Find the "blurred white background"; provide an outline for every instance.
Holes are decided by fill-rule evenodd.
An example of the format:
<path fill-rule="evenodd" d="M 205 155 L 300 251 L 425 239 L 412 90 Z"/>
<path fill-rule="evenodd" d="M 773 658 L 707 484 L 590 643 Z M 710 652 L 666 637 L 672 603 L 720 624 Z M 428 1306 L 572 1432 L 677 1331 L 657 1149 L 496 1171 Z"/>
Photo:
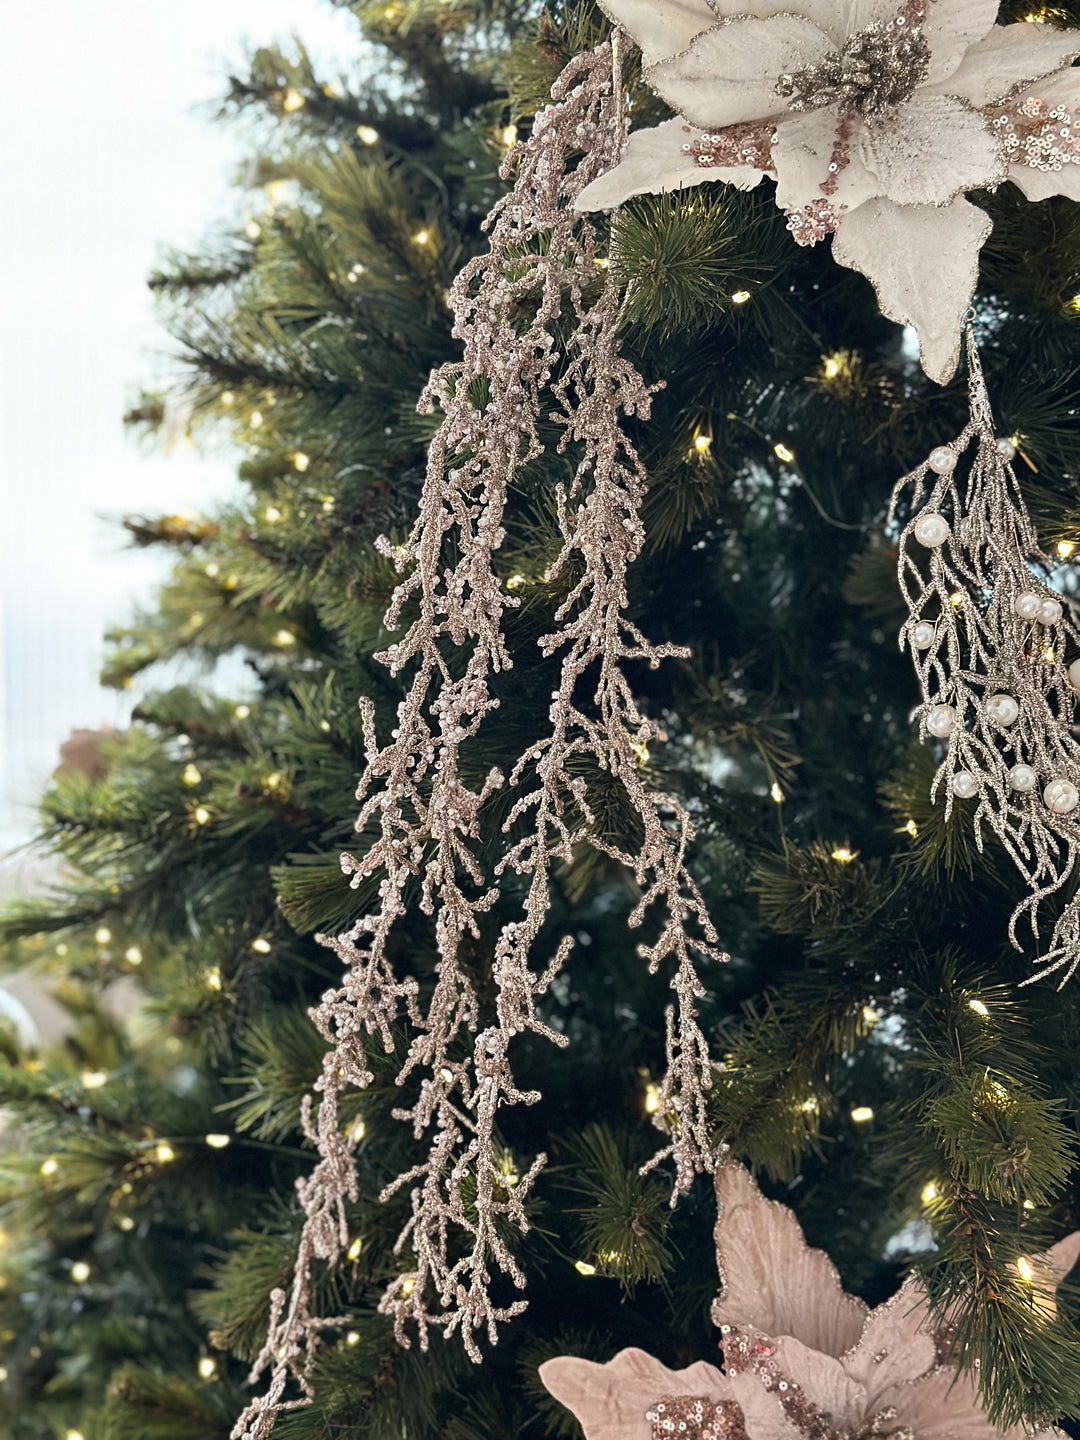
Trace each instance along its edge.
<path fill-rule="evenodd" d="M 57 761 L 58 746 L 72 728 L 124 724 L 132 698 L 101 689 L 97 682 L 104 628 L 127 618 L 136 599 L 149 602 L 164 557 L 125 551 L 120 533 L 102 518 L 129 511 L 189 513 L 228 494 L 233 479 L 227 457 L 201 458 L 188 449 L 164 456 L 145 453 L 122 431 L 121 416 L 141 384 L 151 385 L 173 371 L 145 282 L 162 246 L 190 247 L 213 222 L 237 213 L 243 200 L 229 185 L 245 154 L 241 131 L 210 122 L 205 104 L 224 93 L 230 68 L 242 67 L 247 48 L 299 35 L 332 79 L 358 51 L 355 21 L 321 0 L 0 0 L 4 43 L 0 51 L 0 86 L 5 112 L 4 198 L 0 207 L 0 724 L 0 856 L 30 835 L 35 798 Z M 0 890 L 31 880 L 10 864 Z"/>

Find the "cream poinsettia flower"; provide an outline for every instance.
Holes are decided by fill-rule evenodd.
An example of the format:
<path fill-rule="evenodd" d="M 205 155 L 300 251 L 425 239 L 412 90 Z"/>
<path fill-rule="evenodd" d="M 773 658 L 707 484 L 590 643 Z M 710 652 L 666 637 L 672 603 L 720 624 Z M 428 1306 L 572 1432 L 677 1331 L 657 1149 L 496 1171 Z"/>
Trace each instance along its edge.
<path fill-rule="evenodd" d="M 833 1265 L 823 1253 L 808 1247 L 792 1211 L 763 1197 L 745 1168 L 726 1164 L 717 1175 L 719 1210 L 716 1238 L 722 1293 L 712 1313 L 720 1329 L 725 1373 L 704 1362 L 673 1372 L 640 1350 L 624 1350 L 606 1365 L 564 1356 L 541 1365 L 540 1377 L 550 1392 L 573 1412 L 591 1440 L 888 1440 L 1065 1440 L 1057 1428 L 1032 1437 L 1019 1428 L 999 1429 L 987 1420 L 971 1380 L 940 1364 L 923 1291 L 910 1280 L 891 1301 L 872 1309 L 843 1291 Z M 1043 1307 L 1052 1307 L 1054 1289 L 1080 1254 L 1080 1231 L 1033 1261 L 1033 1282 Z"/>
<path fill-rule="evenodd" d="M 954 373 L 959 354 L 961 322 L 976 285 L 979 252 L 991 229 L 990 217 L 964 199 L 964 192 L 1015 179 L 1031 200 L 1060 192 L 1080 199 L 1080 70 L 1067 69 L 1080 50 L 1080 34 L 1027 23 L 996 26 L 997 0 L 601 0 L 604 10 L 641 45 L 649 82 L 680 115 L 675 119 L 631 135 L 621 164 L 582 190 L 578 209 L 609 209 L 635 193 L 667 191 L 717 178 L 747 189 L 769 172 L 777 181 L 776 198 L 797 241 L 810 245 L 833 233 L 836 261 L 868 276 L 886 316 L 917 328 L 925 371 L 942 383 Z"/>

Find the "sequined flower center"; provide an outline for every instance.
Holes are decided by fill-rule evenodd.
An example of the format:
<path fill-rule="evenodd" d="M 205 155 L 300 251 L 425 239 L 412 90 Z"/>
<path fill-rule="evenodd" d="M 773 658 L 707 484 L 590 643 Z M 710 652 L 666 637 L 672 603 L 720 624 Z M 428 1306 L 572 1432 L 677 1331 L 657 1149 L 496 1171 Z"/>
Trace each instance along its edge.
<path fill-rule="evenodd" d="M 645 1413 L 652 1426 L 652 1440 L 749 1440 L 745 1425 L 744 1413 L 737 1402 L 729 1400 L 717 1402 L 702 1398 L 681 1396 L 677 1397 L 664 1396 Z"/>
<path fill-rule="evenodd" d="M 835 106 L 843 113 L 856 112 L 867 117 L 877 117 L 907 102 L 928 76 L 931 50 L 918 22 L 913 23 L 907 12 L 913 11 L 915 17 L 923 7 L 910 6 L 887 25 L 873 24 L 849 37 L 841 49 L 818 63 L 780 76 L 775 88 L 778 95 L 787 101 L 790 111 L 809 111 Z"/>

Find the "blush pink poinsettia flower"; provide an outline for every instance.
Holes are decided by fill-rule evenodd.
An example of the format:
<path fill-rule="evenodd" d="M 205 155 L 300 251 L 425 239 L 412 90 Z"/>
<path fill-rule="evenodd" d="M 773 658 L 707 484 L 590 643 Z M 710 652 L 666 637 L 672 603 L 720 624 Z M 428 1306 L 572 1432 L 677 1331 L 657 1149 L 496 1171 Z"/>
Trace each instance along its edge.
<path fill-rule="evenodd" d="M 1019 1428 L 1002 1430 L 988 1422 L 970 1378 L 941 1363 L 920 1284 L 910 1279 L 890 1301 L 873 1309 L 843 1291 L 835 1268 L 823 1252 L 808 1247 L 792 1211 L 764 1198 L 744 1167 L 728 1163 L 716 1175 L 719 1210 L 716 1239 L 722 1291 L 712 1310 L 720 1331 L 725 1373 L 704 1361 L 672 1372 L 641 1350 L 625 1350 L 605 1365 L 571 1357 L 554 1358 L 539 1368 L 543 1383 L 577 1418 L 589 1440 L 883 1440 L 1066 1440 L 1055 1428 L 1033 1437 Z M 1039 1303 L 1052 1307 L 1054 1286 L 1068 1273 L 1080 1252 L 1079 1231 L 1032 1262 Z"/>
<path fill-rule="evenodd" d="M 1061 192 L 1080 200 L 1080 70 L 1067 68 L 1080 50 L 1080 32 L 1027 23 L 996 26 L 998 0 L 599 0 L 609 17 L 636 40 L 643 52 L 647 80 L 679 116 L 631 135 L 621 164 L 584 189 L 576 204 L 582 210 L 609 209 L 634 194 L 672 190 L 714 179 L 749 189 L 767 172 L 777 178 L 776 198 L 797 241 L 810 245 L 834 233 L 833 257 L 869 278 L 887 317 L 916 327 L 926 373 L 944 383 L 957 367 L 962 319 L 976 285 L 979 252 L 991 229 L 990 217 L 964 199 L 964 192 L 1014 179 L 1030 200 Z"/>

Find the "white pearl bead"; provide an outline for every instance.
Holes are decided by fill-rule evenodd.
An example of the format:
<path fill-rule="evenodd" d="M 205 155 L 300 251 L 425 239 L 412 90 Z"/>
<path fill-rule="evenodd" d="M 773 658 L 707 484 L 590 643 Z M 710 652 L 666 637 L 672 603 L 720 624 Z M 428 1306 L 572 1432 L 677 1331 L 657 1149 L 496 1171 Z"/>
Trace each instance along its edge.
<path fill-rule="evenodd" d="M 1001 456 L 1006 462 L 1010 462 L 1015 458 L 1016 452 L 1016 448 L 1014 444 L 1006 438 L 997 439 L 996 446 L 998 451 Z"/>
<path fill-rule="evenodd" d="M 939 474 L 944 475 L 950 473 L 955 469 L 957 462 L 957 456 L 954 450 L 948 446 L 937 446 L 931 453 L 928 460 L 929 468 Z"/>
<path fill-rule="evenodd" d="M 911 641 L 915 648 L 922 650 L 928 649 L 933 644 L 936 632 L 934 626 L 928 622 L 923 621 L 916 624 L 911 631 Z M 1080 689 L 1080 683 L 1076 688 Z"/>
<path fill-rule="evenodd" d="M 1011 694 L 1001 692 L 993 695 L 986 701 L 986 711 L 989 718 L 997 724 L 1003 726 L 1011 726 L 1016 720 L 1019 713 L 1019 705 L 1017 701 Z"/>
<path fill-rule="evenodd" d="M 1062 617 L 1064 607 L 1055 599 L 1044 599 L 1041 604 L 1039 614 L 1039 619 L 1042 624 L 1048 626 L 1057 623 Z"/>
<path fill-rule="evenodd" d="M 951 733 L 957 718 L 955 709 L 949 705 L 936 705 L 929 710 L 926 717 L 926 728 L 933 735 L 939 738 L 945 738 Z"/>
<path fill-rule="evenodd" d="M 1071 813 L 1080 803 L 1080 790 L 1068 780 L 1059 778 L 1050 780 L 1043 792 L 1043 801 L 1054 814 L 1065 815 Z"/>
<path fill-rule="evenodd" d="M 953 775 L 950 783 L 952 791 L 958 798 L 965 799 L 971 798 L 977 793 L 978 787 L 975 777 L 969 772 L 965 770 L 960 770 Z"/>
<path fill-rule="evenodd" d="M 1022 619 L 1032 621 L 1038 619 L 1043 601 L 1040 596 L 1033 592 L 1028 591 L 1019 594 L 1014 602 L 1014 612 Z"/>
<path fill-rule="evenodd" d="M 941 545 L 950 537 L 951 531 L 948 523 L 939 513 L 930 511 L 920 515 L 914 524 L 914 534 L 919 543 L 929 548 L 935 548 Z"/>
<path fill-rule="evenodd" d="M 1033 768 L 1025 764 L 1019 763 L 1010 769 L 1007 777 L 1010 789 L 1016 792 L 1023 793 L 1033 791 L 1037 783 L 1037 775 Z"/>
<path fill-rule="evenodd" d="M 1075 690 L 1080 691 L 1080 659 L 1076 659 L 1070 664 L 1067 671 L 1068 683 Z"/>

